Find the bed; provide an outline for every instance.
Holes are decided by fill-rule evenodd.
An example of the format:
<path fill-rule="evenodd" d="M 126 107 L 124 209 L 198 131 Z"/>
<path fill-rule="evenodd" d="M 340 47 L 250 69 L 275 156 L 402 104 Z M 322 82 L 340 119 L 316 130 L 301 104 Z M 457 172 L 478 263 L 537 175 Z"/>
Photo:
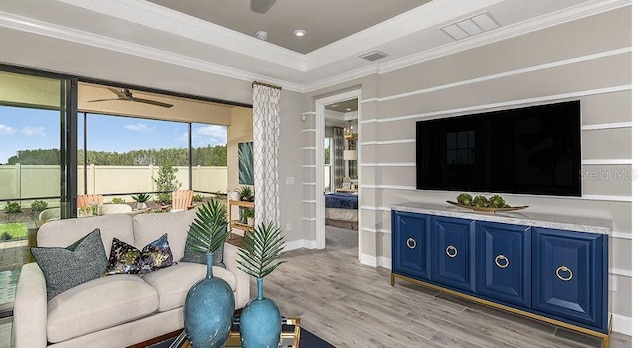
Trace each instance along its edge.
<path fill-rule="evenodd" d="M 355 230 L 358 230 L 358 195 L 349 193 L 330 193 L 325 195 L 325 224 L 328 225 Z"/>

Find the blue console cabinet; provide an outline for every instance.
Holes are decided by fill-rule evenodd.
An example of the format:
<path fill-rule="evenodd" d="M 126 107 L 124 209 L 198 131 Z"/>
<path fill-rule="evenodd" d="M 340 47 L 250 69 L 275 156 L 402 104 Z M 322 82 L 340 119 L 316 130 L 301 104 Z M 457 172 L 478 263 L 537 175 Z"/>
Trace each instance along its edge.
<path fill-rule="evenodd" d="M 608 314 L 606 310 L 607 294 L 606 288 L 608 265 L 605 250 L 607 250 L 607 240 L 603 235 L 538 228 L 534 228 L 533 239 L 534 250 L 533 255 L 533 279 L 536 284 L 533 295 L 533 308 L 542 312 L 550 313 L 560 318 L 565 318 L 597 328 L 604 328 Z"/>
<path fill-rule="evenodd" d="M 478 260 L 476 269 L 478 280 L 478 293 L 488 297 L 527 308 L 531 308 L 531 227 L 480 221 L 476 221 Z"/>
<path fill-rule="evenodd" d="M 393 260 L 392 268 L 401 274 L 427 280 L 431 279 L 431 262 L 430 251 L 432 242 L 430 229 L 428 227 L 431 216 L 419 214 L 398 212 L 393 215 L 392 219 L 393 229 L 395 232 L 392 241 L 393 254 L 397 255 Z"/>
<path fill-rule="evenodd" d="M 453 217 L 392 210 L 392 285 L 396 277 L 430 286 L 477 301 L 541 320 L 603 338 L 604 346 L 608 348 L 608 236 L 603 234 L 553 229 L 491 221 Z"/>
<path fill-rule="evenodd" d="M 476 286 L 475 281 L 475 257 L 474 222 L 470 220 L 444 217 L 432 216 L 431 231 L 434 239 L 433 246 L 433 281 L 444 284 L 456 289 L 473 292 Z"/>

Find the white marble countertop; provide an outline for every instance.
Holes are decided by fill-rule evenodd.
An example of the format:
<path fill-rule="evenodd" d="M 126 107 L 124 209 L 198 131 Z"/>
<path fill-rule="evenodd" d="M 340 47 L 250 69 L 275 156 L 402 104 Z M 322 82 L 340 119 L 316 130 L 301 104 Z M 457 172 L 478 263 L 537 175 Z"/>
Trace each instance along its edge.
<path fill-rule="evenodd" d="M 527 212 L 526 209 L 508 212 L 485 213 L 445 204 L 422 203 L 411 202 L 391 205 L 392 210 L 468 219 L 475 220 L 488 221 L 539 227 L 605 234 L 609 235 L 612 231 L 612 220 L 608 219 L 600 219 L 584 217 L 566 216 Z"/>

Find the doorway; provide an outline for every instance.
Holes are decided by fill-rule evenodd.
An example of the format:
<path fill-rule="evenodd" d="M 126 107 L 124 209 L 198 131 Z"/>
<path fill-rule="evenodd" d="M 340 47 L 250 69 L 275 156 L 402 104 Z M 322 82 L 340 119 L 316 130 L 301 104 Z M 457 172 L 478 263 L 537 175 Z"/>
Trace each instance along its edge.
<path fill-rule="evenodd" d="M 349 240 L 340 234 L 340 230 L 346 233 L 353 232 L 357 235 L 357 258 L 361 259 L 361 238 L 359 224 L 361 216 L 359 206 L 359 194 L 360 152 L 357 143 L 358 131 L 361 115 L 360 109 L 361 90 L 357 89 L 316 100 L 316 156 L 315 163 L 317 183 L 316 188 L 316 244 L 318 249 L 323 249 L 327 247 L 327 237 L 330 236 L 329 244 Z"/>

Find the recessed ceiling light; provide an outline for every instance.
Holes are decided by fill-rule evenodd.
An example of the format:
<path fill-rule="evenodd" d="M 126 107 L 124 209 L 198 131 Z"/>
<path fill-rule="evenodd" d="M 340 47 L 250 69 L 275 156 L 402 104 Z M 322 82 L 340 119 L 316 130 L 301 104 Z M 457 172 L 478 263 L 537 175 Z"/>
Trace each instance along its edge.
<path fill-rule="evenodd" d="M 267 40 L 268 34 L 266 31 L 259 31 L 256 33 L 256 37 L 259 39 L 263 41 Z"/>
<path fill-rule="evenodd" d="M 338 107 L 338 104 L 334 104 L 332 105 L 330 106 L 332 107 Z"/>
<path fill-rule="evenodd" d="M 352 110 L 351 108 L 346 108 L 347 113 L 348 112 Z"/>
<path fill-rule="evenodd" d="M 306 35 L 306 31 L 304 30 L 298 29 L 300 30 L 295 30 L 294 33 L 297 37 L 302 37 Z"/>

